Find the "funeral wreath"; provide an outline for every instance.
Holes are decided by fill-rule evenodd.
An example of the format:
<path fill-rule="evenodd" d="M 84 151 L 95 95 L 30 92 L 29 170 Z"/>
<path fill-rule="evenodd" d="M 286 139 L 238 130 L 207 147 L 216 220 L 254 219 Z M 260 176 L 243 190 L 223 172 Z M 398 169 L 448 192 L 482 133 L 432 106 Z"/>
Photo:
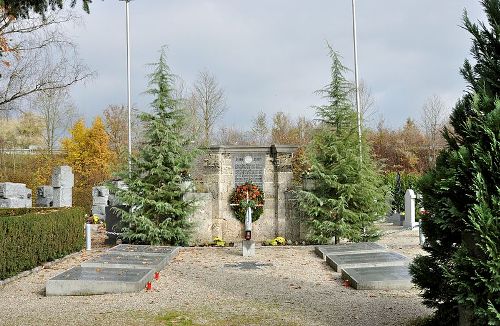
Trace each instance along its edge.
<path fill-rule="evenodd" d="M 257 186 L 251 183 L 247 183 L 237 186 L 234 191 L 230 198 L 230 203 L 236 218 L 243 223 L 245 222 L 246 211 L 248 207 L 252 208 L 252 221 L 257 221 L 263 212 L 264 199 L 264 195 L 261 189 Z M 248 203 L 247 200 L 247 192 L 248 194 Z"/>

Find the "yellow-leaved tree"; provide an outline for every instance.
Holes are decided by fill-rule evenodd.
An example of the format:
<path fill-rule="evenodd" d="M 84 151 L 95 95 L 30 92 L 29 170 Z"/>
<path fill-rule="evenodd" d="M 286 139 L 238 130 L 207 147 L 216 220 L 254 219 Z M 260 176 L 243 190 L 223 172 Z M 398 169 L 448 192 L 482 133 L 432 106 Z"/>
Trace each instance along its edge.
<path fill-rule="evenodd" d="M 101 118 L 97 117 L 90 128 L 86 127 L 84 121 L 81 119 L 74 124 L 70 131 L 71 137 L 62 140 L 62 144 L 65 154 L 65 163 L 71 166 L 75 175 L 74 201 L 74 205 L 90 209 L 91 203 L 91 188 L 109 179 L 111 175 L 111 169 L 116 160 L 116 154 L 110 149 L 109 142 L 109 137 L 105 129 Z"/>

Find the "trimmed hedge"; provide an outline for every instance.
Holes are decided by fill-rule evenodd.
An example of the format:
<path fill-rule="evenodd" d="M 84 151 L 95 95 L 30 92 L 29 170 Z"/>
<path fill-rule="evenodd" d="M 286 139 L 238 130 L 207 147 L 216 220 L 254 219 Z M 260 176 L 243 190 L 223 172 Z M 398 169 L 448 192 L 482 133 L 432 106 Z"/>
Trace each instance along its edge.
<path fill-rule="evenodd" d="M 19 216 L 31 213 L 45 212 L 49 212 L 53 211 L 60 210 L 60 208 L 42 207 L 34 207 L 32 208 L 0 208 L 0 219 L 1 217 L 10 216 Z"/>
<path fill-rule="evenodd" d="M 18 216 L 0 216 L 0 279 L 7 278 L 40 265 L 45 262 L 54 260 L 63 257 L 68 254 L 81 250 L 84 246 L 84 231 L 83 227 L 85 222 L 84 210 L 80 208 L 63 209 L 34 212 Z M 22 209 L 17 212 L 22 213 L 26 211 Z"/>

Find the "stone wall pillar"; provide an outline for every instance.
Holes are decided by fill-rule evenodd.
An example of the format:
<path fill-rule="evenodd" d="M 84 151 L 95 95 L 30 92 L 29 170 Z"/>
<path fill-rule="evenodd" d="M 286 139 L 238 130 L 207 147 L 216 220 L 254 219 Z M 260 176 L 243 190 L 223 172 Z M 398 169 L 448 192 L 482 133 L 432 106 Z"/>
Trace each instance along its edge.
<path fill-rule="evenodd" d="M 274 206 L 275 224 L 274 228 L 275 236 L 286 236 L 287 232 L 289 234 L 291 230 L 286 229 L 291 226 L 287 221 L 292 217 L 287 216 L 286 201 L 287 199 L 286 192 L 290 190 L 292 183 L 293 176 L 292 163 L 293 155 L 297 148 L 296 146 L 282 145 L 273 145 L 271 148 L 271 154 L 273 159 L 274 171 L 274 185 L 275 201 Z"/>

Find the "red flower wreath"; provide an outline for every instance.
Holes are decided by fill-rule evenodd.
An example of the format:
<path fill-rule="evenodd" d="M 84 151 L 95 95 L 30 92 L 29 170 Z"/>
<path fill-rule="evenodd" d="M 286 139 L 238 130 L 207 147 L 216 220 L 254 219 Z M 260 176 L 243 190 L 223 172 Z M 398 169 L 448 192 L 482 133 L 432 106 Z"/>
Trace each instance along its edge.
<path fill-rule="evenodd" d="M 252 221 L 257 221 L 263 212 L 264 199 L 264 195 L 261 189 L 257 186 L 251 183 L 247 183 L 237 186 L 230 198 L 230 203 L 234 213 L 236 217 L 240 222 L 244 223 L 246 214 L 246 210 L 249 206 L 253 209 L 252 216 Z M 247 204 L 247 191 L 248 195 L 249 202 Z"/>

